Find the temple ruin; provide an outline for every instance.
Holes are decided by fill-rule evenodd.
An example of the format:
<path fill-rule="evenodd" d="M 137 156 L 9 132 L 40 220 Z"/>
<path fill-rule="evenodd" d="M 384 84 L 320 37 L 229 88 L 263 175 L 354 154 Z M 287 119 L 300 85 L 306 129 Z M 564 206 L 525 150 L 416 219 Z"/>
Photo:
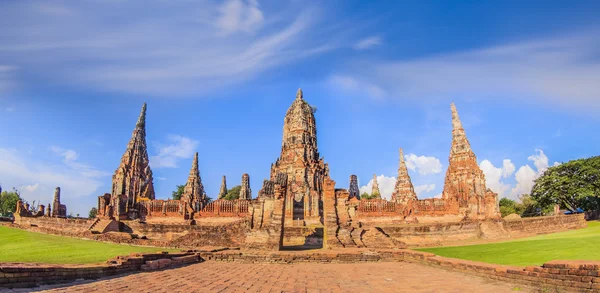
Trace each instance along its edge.
<path fill-rule="evenodd" d="M 356 247 L 391 248 L 425 245 L 435 245 L 447 241 L 458 241 L 471 237 L 503 237 L 512 231 L 541 229 L 537 221 L 509 222 L 500 218 L 497 194 L 486 187 L 484 174 L 478 165 L 454 104 L 450 107 L 453 126 L 448 168 L 441 198 L 418 199 L 404 157 L 403 150 L 399 149 L 398 173 L 391 199 L 382 198 L 375 173 L 372 183 L 372 198 L 361 198 L 357 175 L 350 175 L 348 189 L 336 188 L 336 182 L 330 178 L 329 166 L 318 151 L 317 128 L 314 108 L 304 98 L 300 88 L 283 118 L 282 146 L 279 155 L 271 165 L 269 177 L 263 181 L 255 199 L 252 195 L 249 174 L 243 174 L 239 199 L 226 199 L 227 192 L 226 177 L 222 177 L 220 190 L 212 202 L 206 193 L 200 174 L 198 153 L 195 154 L 181 199 L 156 199 L 146 145 L 146 104 L 144 104 L 125 152 L 113 177 L 111 192 L 98 197 L 98 218 L 91 220 L 50 219 L 43 221 L 39 215 L 66 216 L 66 207 L 60 203 L 60 188 L 56 189 L 55 200 L 45 212 L 43 206 L 33 213 L 24 203 L 19 203 L 16 213 L 22 225 L 36 225 L 62 231 L 68 225 L 70 233 L 103 234 L 107 232 L 123 232 L 138 236 L 143 234 L 144 243 L 174 247 L 222 246 L 267 250 Z M 547 229 L 558 229 L 572 224 L 571 220 L 557 217 Z"/>
<path fill-rule="evenodd" d="M 137 212 L 135 208 L 136 203 L 144 201 L 154 200 L 155 196 L 152 173 L 149 162 L 146 141 L 146 103 L 144 103 L 139 117 L 133 132 L 132 136 L 122 157 L 121 161 L 112 178 L 112 184 L 111 201 L 119 214 L 123 214 L 131 212 L 133 213 Z M 116 203 L 125 201 L 123 206 L 116 205 Z"/>

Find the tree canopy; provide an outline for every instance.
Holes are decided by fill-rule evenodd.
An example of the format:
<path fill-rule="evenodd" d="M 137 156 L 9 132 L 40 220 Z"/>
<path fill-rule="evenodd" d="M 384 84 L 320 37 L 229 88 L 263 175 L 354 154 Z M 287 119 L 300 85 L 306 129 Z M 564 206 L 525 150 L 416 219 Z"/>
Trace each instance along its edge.
<path fill-rule="evenodd" d="M 183 185 L 178 185 L 176 186 L 176 190 L 172 192 L 172 199 L 175 200 L 180 200 L 184 192 L 185 184 Z"/>
<path fill-rule="evenodd" d="M 241 190 L 241 185 L 237 185 L 227 191 L 227 193 L 224 198 L 224 199 L 229 200 L 239 199 L 240 192 Z"/>
<path fill-rule="evenodd" d="M 499 204 L 502 217 L 504 217 L 510 214 L 517 214 L 523 217 L 529 217 L 545 215 L 549 214 L 553 209 L 553 205 L 544 205 L 534 200 L 530 195 L 525 194 L 520 196 L 518 201 L 513 200 L 508 198 L 504 198 L 500 199 Z"/>
<path fill-rule="evenodd" d="M 550 168 L 544 172 L 544 174 L 537 179 L 531 193 L 533 199 L 543 205 L 549 205 L 558 204 L 562 207 L 574 212 L 578 207 L 587 210 L 595 210 L 600 208 L 600 155 L 592 158 L 573 160 Z"/>
<path fill-rule="evenodd" d="M 0 216 L 9 216 L 13 214 L 16 209 L 17 201 L 20 200 L 20 194 L 18 190 L 14 188 L 13 189 L 12 191 L 2 191 L 0 194 Z"/>
<path fill-rule="evenodd" d="M 366 192 L 363 192 L 360 196 L 361 201 L 363 199 L 367 200 L 371 199 L 375 199 L 379 197 L 378 196 L 377 194 L 372 194 L 372 195 Z"/>
<path fill-rule="evenodd" d="M 92 207 L 90 211 L 89 212 L 89 217 L 90 219 L 94 219 L 96 216 L 98 211 L 96 207 Z"/>

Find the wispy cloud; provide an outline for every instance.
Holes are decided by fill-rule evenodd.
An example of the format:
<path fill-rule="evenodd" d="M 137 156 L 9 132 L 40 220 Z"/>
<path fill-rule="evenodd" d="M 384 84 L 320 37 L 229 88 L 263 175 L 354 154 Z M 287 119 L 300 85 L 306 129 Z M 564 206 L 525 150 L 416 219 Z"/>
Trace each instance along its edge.
<path fill-rule="evenodd" d="M 54 83 L 69 83 L 73 86 L 120 92 L 146 94 L 171 97 L 193 94 L 197 96 L 226 85 L 250 79 L 267 70 L 317 54 L 322 54 L 331 49 L 331 39 L 322 35 L 316 36 L 312 29 L 318 21 L 315 6 L 302 3 L 266 14 L 256 0 L 231 0 L 224 3 L 205 1 L 165 2 L 156 0 L 143 2 L 143 9 L 134 2 L 116 1 L 70 2 L 66 5 L 37 1 L 1 2 L 0 7 L 4 16 L 0 21 L 0 59 L 13 60 L 24 72 L 42 76 Z"/>
<path fill-rule="evenodd" d="M 166 138 L 168 139 L 168 144 L 158 144 L 158 154 L 149 158 L 152 168 L 176 168 L 179 160 L 182 159 L 191 158 L 196 151 L 199 143 L 198 141 L 190 138 L 179 135 L 170 135 Z"/>
<path fill-rule="evenodd" d="M 14 86 L 14 82 L 12 76 L 12 74 L 17 68 L 13 66 L 4 65 L 0 64 L 0 93 L 7 91 L 10 88 Z"/>
<path fill-rule="evenodd" d="M 495 98 L 524 100 L 525 97 L 547 103 L 564 106 L 599 109 L 600 105 L 600 87 L 600 61 L 597 57 L 597 48 L 600 43 L 600 35 L 596 31 L 580 35 L 514 43 L 467 51 L 403 60 L 362 60 L 350 64 L 350 68 L 361 68 L 360 72 L 350 70 L 332 75 L 328 80 L 353 80 L 353 87 L 342 87 L 341 90 L 347 91 L 353 88 L 379 88 L 378 92 L 385 93 L 388 99 L 450 99 L 466 95 L 471 98 Z"/>
<path fill-rule="evenodd" d="M 383 41 L 381 37 L 377 36 L 372 36 L 367 38 L 363 39 L 356 43 L 353 47 L 356 50 L 364 50 L 372 48 L 381 45 Z"/>
<path fill-rule="evenodd" d="M 366 81 L 359 80 L 355 78 L 350 76 L 338 75 L 334 75 L 329 78 L 327 82 L 328 85 L 335 90 L 339 90 L 344 92 L 346 94 L 357 96 L 365 96 L 371 99 L 378 100 L 383 99 L 389 95 L 384 89 L 377 85 Z"/>
<path fill-rule="evenodd" d="M 95 202 L 92 196 L 98 192 L 110 173 L 98 169 L 78 161 L 79 156 L 75 151 L 54 147 L 53 152 L 63 159 L 59 165 L 51 161 L 51 156 L 47 159 L 33 158 L 28 152 L 14 149 L 0 148 L 0 177 L 3 181 L 3 185 L 7 188 L 15 187 L 21 190 L 23 197 L 30 202 L 34 200 L 46 203 L 51 201 L 55 187 L 61 186 L 62 198 L 71 211 L 83 212 L 88 210 Z"/>
<path fill-rule="evenodd" d="M 436 186 L 435 184 L 426 184 L 422 185 L 419 185 L 414 187 L 415 193 L 416 193 L 418 198 L 424 198 L 424 194 L 426 194 L 434 190 Z"/>
<path fill-rule="evenodd" d="M 245 1 L 239 0 L 230 0 L 226 2 L 218 9 L 221 14 L 216 22 L 217 26 L 226 34 L 228 34 L 240 31 L 249 33 L 255 31 L 261 27 L 264 21 L 263 14 L 259 7 L 258 1 L 254 0 L 249 0 Z"/>
<path fill-rule="evenodd" d="M 417 171 L 421 175 L 436 174 L 442 172 L 442 165 L 439 159 L 435 157 L 431 156 L 418 156 L 412 153 L 405 156 L 406 165 L 409 170 Z"/>

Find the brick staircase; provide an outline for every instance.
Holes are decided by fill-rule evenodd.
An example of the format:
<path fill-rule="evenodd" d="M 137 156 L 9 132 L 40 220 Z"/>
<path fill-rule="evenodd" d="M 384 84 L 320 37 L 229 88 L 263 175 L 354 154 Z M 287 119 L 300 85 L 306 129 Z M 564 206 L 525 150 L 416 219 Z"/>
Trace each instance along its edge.
<path fill-rule="evenodd" d="M 96 218 L 96 219 L 88 229 L 90 231 L 95 234 L 100 234 L 108 232 L 118 232 L 119 228 L 118 221 L 110 219 L 104 219 Z"/>

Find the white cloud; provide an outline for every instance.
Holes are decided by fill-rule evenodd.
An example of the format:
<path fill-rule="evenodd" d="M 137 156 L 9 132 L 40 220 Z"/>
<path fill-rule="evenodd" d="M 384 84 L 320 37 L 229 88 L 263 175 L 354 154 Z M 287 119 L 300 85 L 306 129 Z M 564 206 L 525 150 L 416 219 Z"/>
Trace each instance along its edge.
<path fill-rule="evenodd" d="M 536 168 L 540 174 L 547 170 L 549 166 L 549 162 L 547 157 L 541 149 L 535 149 L 535 154 L 528 157 L 528 160 L 533 161 L 533 163 Z"/>
<path fill-rule="evenodd" d="M 383 89 L 376 85 L 360 81 L 352 77 L 339 75 L 334 75 L 329 78 L 327 82 L 329 86 L 343 92 L 348 95 L 361 95 L 366 96 L 372 99 L 379 100 L 386 96 L 388 94 Z"/>
<path fill-rule="evenodd" d="M 515 166 L 510 159 L 504 159 L 503 162 L 503 166 L 500 168 L 495 167 L 490 161 L 484 160 L 480 163 L 480 167 L 483 172 L 485 176 L 486 182 L 486 186 L 496 193 L 498 193 L 500 197 L 505 197 L 510 189 L 510 185 L 503 182 L 501 178 L 507 178 L 513 174 L 515 170 Z"/>
<path fill-rule="evenodd" d="M 521 166 L 515 175 L 516 185 L 511 191 L 511 198 L 517 198 L 523 194 L 530 194 L 531 191 L 534 185 L 534 180 L 541 176 L 549 167 L 548 161 L 549 162 L 548 158 L 541 149 L 536 149 L 534 154 L 528 157 L 528 160 L 532 161 L 537 171 L 534 171 L 529 165 Z"/>
<path fill-rule="evenodd" d="M 51 146 L 50 149 L 56 154 L 63 157 L 65 159 L 63 159 L 66 164 L 71 163 L 78 159 L 79 155 L 75 151 L 68 149 L 64 149 L 60 147 L 56 146 Z"/>
<path fill-rule="evenodd" d="M 436 198 L 441 199 L 442 197 L 442 193 L 440 193 L 434 196 L 434 198 Z"/>
<path fill-rule="evenodd" d="M 6 189 L 14 187 L 21 190 L 21 196 L 30 202 L 35 200 L 44 204 L 52 201 L 54 190 L 57 186 L 61 186 L 61 199 L 67 206 L 69 212 L 82 213 L 87 212 L 95 203 L 94 195 L 98 195 L 99 189 L 110 173 L 99 170 L 95 168 L 79 162 L 75 159 L 66 160 L 67 157 L 74 158 L 70 155 L 64 156 L 59 153 L 57 154 L 63 158 L 63 162 L 56 164 L 49 160 L 38 158 L 32 158 L 28 151 L 0 148 L 0 177 L 3 185 Z M 63 148 L 54 147 L 58 150 Z"/>
<path fill-rule="evenodd" d="M 39 187 L 39 183 L 37 183 L 33 185 L 27 185 L 23 187 L 23 191 L 28 193 L 32 193 L 36 191 Z"/>
<path fill-rule="evenodd" d="M 396 181 L 396 177 L 387 177 L 382 174 L 382 175 L 377 176 L 377 180 L 382 198 L 390 200 L 395 186 Z M 361 194 L 365 192 L 371 194 L 372 190 L 373 182 L 373 178 L 368 183 L 368 184 L 359 188 Z"/>
<path fill-rule="evenodd" d="M 522 166 L 514 173 L 516 168 L 510 159 L 504 159 L 502 167 L 496 167 L 488 160 L 483 160 L 480 164 L 480 169 L 484 172 L 486 180 L 486 186 L 496 193 L 501 197 L 507 197 L 512 199 L 516 199 L 523 194 L 529 194 L 534 186 L 534 180 L 541 176 L 548 168 L 548 158 L 541 149 L 536 149 L 534 154 L 528 157 L 528 160 L 533 162 L 535 170 L 527 164 Z M 513 172 L 515 182 L 514 186 L 504 181 L 512 176 Z M 559 162 L 554 162 L 555 167 Z"/>
<path fill-rule="evenodd" d="M 226 34 L 228 34 L 240 31 L 247 32 L 252 32 L 260 28 L 264 20 L 263 14 L 259 7 L 258 1 L 254 0 L 243 1 L 241 0 L 230 0 L 222 4 L 218 9 L 221 14 L 216 22 L 218 28 L 219 28 Z"/>
<path fill-rule="evenodd" d="M 149 0 L 144 2 L 116 1 L 69 2 L 69 5 L 47 4 L 42 9 L 29 5 L 27 1 L 15 3 L 0 2 L 0 11 L 5 12 L 0 20 L 0 60 L 10 60 L 19 65 L 19 71 L 42 77 L 50 82 L 109 91 L 151 95 L 161 97 L 200 95 L 253 78 L 268 70 L 318 54 L 322 54 L 334 48 L 336 27 L 320 24 L 316 33 L 319 16 L 317 7 L 303 2 L 294 3 L 268 14 L 262 11 L 255 0 L 232 0 L 223 4 L 216 1 L 184 1 L 170 2 Z M 2 68 L 0 67 L 0 91 L 3 87 Z M 234 32 L 252 32 L 252 34 L 238 34 Z"/>
<path fill-rule="evenodd" d="M 7 112 L 14 112 L 15 110 L 15 108 L 13 107 L 6 107 L 5 110 Z"/>
<path fill-rule="evenodd" d="M 196 151 L 199 142 L 190 138 L 178 135 L 169 135 L 167 138 L 170 143 L 171 144 L 159 146 L 157 155 L 150 157 L 150 163 L 153 168 L 177 168 L 177 163 L 180 159 L 191 158 Z"/>
<path fill-rule="evenodd" d="M 423 194 L 429 193 L 435 189 L 435 184 L 424 184 L 426 185 L 422 185 L 416 186 L 414 187 L 415 193 L 416 193 L 418 198 L 422 198 L 424 197 Z"/>
<path fill-rule="evenodd" d="M 538 173 L 533 170 L 528 164 L 519 168 L 515 175 L 516 185 L 511 191 L 511 199 L 517 199 L 520 195 L 525 194 L 529 194 L 534 186 L 534 180 L 538 177 Z"/>
<path fill-rule="evenodd" d="M 372 36 L 361 40 L 352 47 L 356 50 L 363 50 L 371 48 L 382 44 L 382 38 L 378 36 Z"/>
<path fill-rule="evenodd" d="M 421 175 L 436 174 L 442 172 L 442 165 L 439 159 L 434 157 L 418 156 L 412 153 L 405 156 L 406 165 L 409 170 L 416 171 Z"/>
<path fill-rule="evenodd" d="M 593 31 L 574 36 L 512 43 L 454 53 L 400 60 L 361 60 L 349 63 L 345 74 L 339 72 L 334 75 L 354 79 L 358 84 L 369 84 L 380 89 L 389 99 L 439 99 L 448 100 L 464 94 L 477 98 L 501 98 L 512 97 L 523 100 L 523 96 L 548 104 L 597 110 L 600 106 L 600 87 L 600 62 L 596 55 L 597 45 L 600 41 L 600 33 Z"/>

